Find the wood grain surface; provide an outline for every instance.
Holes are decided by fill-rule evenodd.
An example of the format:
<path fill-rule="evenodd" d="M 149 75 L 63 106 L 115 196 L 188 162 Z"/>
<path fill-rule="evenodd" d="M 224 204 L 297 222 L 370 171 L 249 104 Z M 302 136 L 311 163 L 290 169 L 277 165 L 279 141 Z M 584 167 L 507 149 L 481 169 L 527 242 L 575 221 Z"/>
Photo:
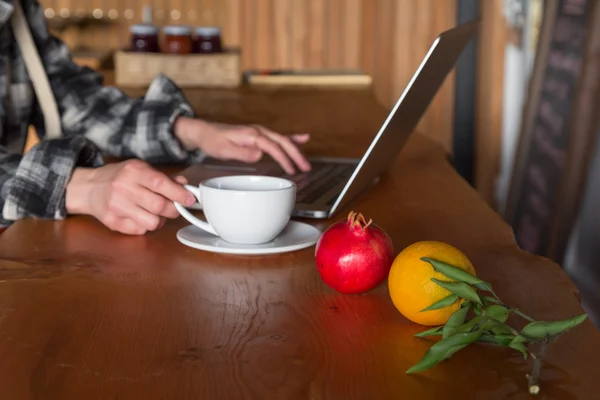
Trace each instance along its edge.
<path fill-rule="evenodd" d="M 531 366 L 513 351 L 481 345 L 468 347 L 428 372 L 408 376 L 404 371 L 420 359 L 432 342 L 412 336 L 424 328 L 407 321 L 392 305 L 385 283 L 365 295 L 341 295 L 325 286 L 314 269 L 314 247 L 284 255 L 245 257 L 212 254 L 185 247 L 174 236 L 185 223 L 182 218 L 169 222 L 159 231 L 140 237 L 129 237 L 111 232 L 90 218 L 72 217 L 62 222 L 22 220 L 0 235 L 0 392 L 3 399 L 484 399 L 527 399 L 525 375 Z M 415 133 L 391 169 L 378 184 L 335 218 L 342 218 L 351 209 L 364 213 L 388 232 L 397 251 L 418 240 L 442 240 L 458 247 L 472 260 L 480 277 L 490 281 L 502 299 L 539 319 L 559 319 L 582 312 L 572 283 L 558 266 L 545 259 L 522 252 L 516 247 L 511 230 L 453 170 L 441 145 Z M 308 154 L 359 156 L 387 114 L 371 93 L 345 90 L 297 91 L 288 90 L 253 91 L 206 90 L 187 93 L 201 115 L 232 122 L 259 122 L 281 131 L 310 131 L 315 139 L 305 148 Z M 540 378 L 543 399 L 595 399 L 600 378 L 600 334 L 589 320 L 551 346 Z M 311 221 L 322 230 L 334 221 Z M 182 167 L 164 166 L 171 173 Z"/>

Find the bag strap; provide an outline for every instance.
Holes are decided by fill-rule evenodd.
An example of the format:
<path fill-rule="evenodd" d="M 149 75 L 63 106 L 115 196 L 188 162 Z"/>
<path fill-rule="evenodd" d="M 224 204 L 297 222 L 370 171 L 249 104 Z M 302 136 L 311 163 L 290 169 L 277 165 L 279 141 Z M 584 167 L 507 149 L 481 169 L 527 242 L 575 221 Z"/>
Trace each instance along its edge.
<path fill-rule="evenodd" d="M 11 21 L 15 38 L 19 46 L 36 95 L 43 114 L 46 134 L 46 138 L 56 138 L 62 136 L 62 127 L 57 105 L 44 68 L 36 47 L 30 30 L 22 8 L 20 0 L 13 2 L 14 10 Z"/>

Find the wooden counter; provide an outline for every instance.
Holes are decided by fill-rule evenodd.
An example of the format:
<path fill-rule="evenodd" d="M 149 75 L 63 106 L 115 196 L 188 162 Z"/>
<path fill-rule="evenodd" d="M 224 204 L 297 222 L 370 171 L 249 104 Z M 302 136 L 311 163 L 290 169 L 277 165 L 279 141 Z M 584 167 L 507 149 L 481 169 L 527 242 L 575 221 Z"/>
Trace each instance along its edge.
<path fill-rule="evenodd" d="M 528 399 L 526 377 L 532 366 L 514 351 L 482 345 L 468 347 L 434 369 L 417 375 L 406 375 L 405 370 L 421 358 L 432 342 L 412 336 L 424 328 L 407 321 L 391 304 L 386 283 L 365 295 L 340 295 L 323 284 L 314 266 L 314 248 L 276 256 L 250 257 L 218 255 L 186 248 L 174 236 L 186 222 L 181 218 L 144 237 L 128 237 L 111 232 L 90 218 L 74 217 L 62 222 L 26 220 L 16 223 L 0 236 L 0 392 L 5 399 L 350 399 Z M 441 240 L 457 246 L 472 260 L 480 277 L 491 282 L 501 298 L 538 319 L 562 319 L 582 312 L 573 285 L 558 265 L 518 250 L 510 229 L 452 169 L 442 148 L 416 133 L 390 170 L 378 184 L 335 218 L 343 218 L 351 208 L 366 214 L 389 233 L 397 251 L 418 240 Z M 343 90 L 307 90 L 231 91 L 207 90 L 188 93 L 200 115 L 226 121 L 263 123 L 282 132 L 308 131 L 314 134 L 307 153 L 355 156 L 362 153 L 387 113 L 368 92 Z M 594 399 L 600 379 L 600 334 L 589 320 L 551 345 L 541 375 L 542 399 Z M 319 221 L 314 223 L 323 229 L 334 221 Z"/>

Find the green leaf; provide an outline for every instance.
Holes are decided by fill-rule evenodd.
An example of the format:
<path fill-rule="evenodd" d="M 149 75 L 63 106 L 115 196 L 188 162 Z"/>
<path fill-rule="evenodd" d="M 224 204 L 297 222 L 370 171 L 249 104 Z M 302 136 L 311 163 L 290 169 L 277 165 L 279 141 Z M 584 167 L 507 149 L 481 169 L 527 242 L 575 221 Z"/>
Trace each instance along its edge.
<path fill-rule="evenodd" d="M 469 333 L 462 333 L 453 335 L 441 340 L 435 344 L 428 350 L 420 361 L 406 371 L 407 374 L 424 371 L 436 365 L 440 362 L 450 357 L 458 351 L 470 344 L 476 342 L 481 335 L 481 332 L 473 332 Z"/>
<path fill-rule="evenodd" d="M 426 308 L 420 311 L 421 312 L 435 310 L 449 306 L 453 304 L 458 298 L 457 294 L 452 294 L 438 301 Z"/>
<path fill-rule="evenodd" d="M 477 327 L 479 331 L 486 332 L 491 331 L 494 326 L 499 322 L 495 320 L 484 315 L 482 315 L 482 324 L 481 324 Z"/>
<path fill-rule="evenodd" d="M 497 305 L 489 305 L 485 310 L 485 314 L 486 316 L 495 320 L 503 323 L 507 320 L 510 313 L 510 310 L 503 306 Z"/>
<path fill-rule="evenodd" d="M 473 327 L 477 325 L 482 319 L 482 316 L 477 316 L 472 319 L 468 321 L 461 326 L 457 328 L 457 333 L 466 333 L 471 331 Z"/>
<path fill-rule="evenodd" d="M 485 333 L 483 333 L 478 340 L 478 342 L 489 343 L 498 345 L 503 346 L 509 346 L 514 337 L 514 335 L 492 335 Z"/>
<path fill-rule="evenodd" d="M 583 322 L 587 317 L 586 313 L 566 320 L 556 321 L 551 322 L 541 321 L 532 322 L 524 327 L 521 331 L 521 335 L 531 339 L 542 339 L 560 334 L 577 326 Z"/>
<path fill-rule="evenodd" d="M 482 315 L 483 309 L 482 305 L 477 303 L 475 303 L 474 306 L 474 313 L 478 316 Z"/>
<path fill-rule="evenodd" d="M 461 308 L 454 313 L 452 315 L 448 320 L 443 328 L 443 339 L 455 333 L 457 328 L 464 324 L 469 308 Z"/>
<path fill-rule="evenodd" d="M 490 283 L 482 281 L 482 282 L 474 284 L 475 287 L 480 290 L 484 291 L 488 291 L 492 293 L 493 293 L 493 291 Z"/>
<path fill-rule="evenodd" d="M 505 324 L 498 321 L 495 321 L 495 322 L 491 328 L 492 333 L 496 335 L 509 335 L 509 333 L 512 337 L 516 336 L 513 333 L 513 329 Z"/>
<path fill-rule="evenodd" d="M 440 286 L 457 295 L 467 300 L 475 302 L 481 304 L 481 300 L 478 295 L 470 286 L 463 282 L 451 282 L 441 281 L 435 278 L 431 278 L 432 281 Z"/>
<path fill-rule="evenodd" d="M 501 301 L 493 297 L 488 296 L 484 296 L 485 299 L 490 302 L 496 304 L 501 304 Z"/>
<path fill-rule="evenodd" d="M 514 337 L 515 336 L 511 334 L 507 334 L 505 335 L 498 335 L 494 336 L 495 339 L 497 343 L 503 346 L 508 346 L 511 342 Z"/>
<path fill-rule="evenodd" d="M 439 336 L 443 335 L 442 334 L 442 329 L 444 328 L 443 326 L 439 326 L 422 332 L 420 332 L 414 335 L 416 337 Z"/>
<path fill-rule="evenodd" d="M 511 347 L 512 347 L 513 344 L 518 344 L 527 342 L 527 338 L 520 334 L 517 334 L 510 343 Z"/>
<path fill-rule="evenodd" d="M 449 278 L 456 280 L 454 281 L 462 282 L 473 285 L 482 284 L 486 282 L 464 270 L 440 261 L 436 260 L 427 257 L 423 257 L 420 259 L 431 264 L 435 271 L 443 274 Z"/>
<path fill-rule="evenodd" d="M 524 359 L 527 359 L 528 355 L 527 350 L 522 342 L 515 342 L 517 343 L 512 342 L 510 344 L 509 342 L 509 347 L 522 353 Z"/>
<path fill-rule="evenodd" d="M 513 312 L 518 315 L 527 320 L 531 322 L 534 322 L 535 320 L 522 312 L 520 310 L 516 309 L 512 309 Z"/>
<path fill-rule="evenodd" d="M 497 343 L 494 336 L 489 334 L 483 333 L 481 333 L 483 334 L 479 337 L 478 342 L 486 343 L 497 344 Z"/>
<path fill-rule="evenodd" d="M 525 319 L 531 322 L 535 320 L 530 317 L 517 309 L 513 308 L 509 310 L 511 311 Z M 492 303 L 502 305 L 504 304 L 498 299 L 493 297 L 488 296 L 484 296 L 481 300 L 486 300 Z"/>
<path fill-rule="evenodd" d="M 460 345 L 452 347 L 445 355 L 443 359 L 444 360 L 448 359 L 454 354 L 460 350 L 469 345 L 467 344 L 462 344 L 464 345 Z"/>

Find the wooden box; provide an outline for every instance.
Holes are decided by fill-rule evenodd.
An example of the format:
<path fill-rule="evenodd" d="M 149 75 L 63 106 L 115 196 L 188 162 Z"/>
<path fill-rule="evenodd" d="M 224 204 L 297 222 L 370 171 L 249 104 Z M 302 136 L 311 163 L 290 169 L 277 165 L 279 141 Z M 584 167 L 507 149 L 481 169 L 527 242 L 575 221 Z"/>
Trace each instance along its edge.
<path fill-rule="evenodd" d="M 119 51 L 115 53 L 114 60 L 116 85 L 124 87 L 147 87 L 159 73 L 166 75 L 180 87 L 184 88 L 197 87 L 236 87 L 240 85 L 242 80 L 240 51 L 236 49 L 229 49 L 223 53 L 178 55 L 159 53 L 139 53 L 127 51 Z"/>

